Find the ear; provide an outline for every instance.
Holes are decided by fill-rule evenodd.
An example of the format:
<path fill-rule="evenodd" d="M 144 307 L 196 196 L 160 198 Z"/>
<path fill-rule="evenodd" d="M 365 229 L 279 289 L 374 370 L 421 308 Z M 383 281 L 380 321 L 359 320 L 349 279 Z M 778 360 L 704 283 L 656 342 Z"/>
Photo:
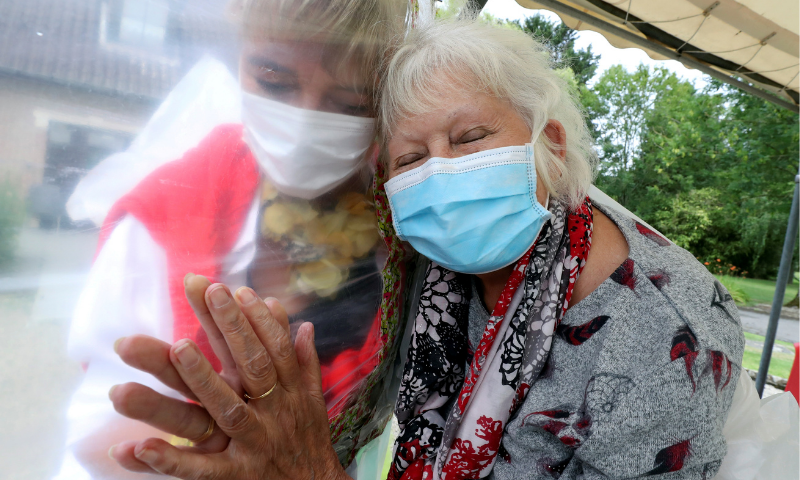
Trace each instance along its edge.
<path fill-rule="evenodd" d="M 368 163 L 373 170 L 373 171 L 377 168 L 377 164 L 379 160 L 380 152 L 380 145 L 376 140 L 368 148 L 365 154 L 365 157 Z"/>
<path fill-rule="evenodd" d="M 566 133 L 562 124 L 558 120 L 550 119 L 548 122 L 543 131 L 545 135 L 551 143 L 553 152 L 563 161 L 566 159 Z"/>

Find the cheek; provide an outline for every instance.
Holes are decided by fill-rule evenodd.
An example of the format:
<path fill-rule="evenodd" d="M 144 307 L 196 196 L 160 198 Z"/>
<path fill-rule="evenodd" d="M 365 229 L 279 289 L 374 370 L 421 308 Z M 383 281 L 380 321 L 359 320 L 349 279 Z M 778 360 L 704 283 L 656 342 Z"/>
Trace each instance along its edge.
<path fill-rule="evenodd" d="M 536 193 L 537 201 L 543 206 L 547 206 L 548 192 L 544 184 L 541 179 L 537 177 L 537 188 Z"/>
<path fill-rule="evenodd" d="M 509 131 L 516 139 L 520 141 L 519 145 L 524 144 L 531 142 L 532 137 L 532 132 L 526 123 L 522 119 L 515 115 L 515 119 L 509 127 Z"/>
<path fill-rule="evenodd" d="M 388 176 L 387 180 L 390 180 L 397 176 L 399 173 L 397 169 L 392 167 L 393 166 L 389 163 L 391 162 L 387 162 L 383 165 L 386 169 Z"/>

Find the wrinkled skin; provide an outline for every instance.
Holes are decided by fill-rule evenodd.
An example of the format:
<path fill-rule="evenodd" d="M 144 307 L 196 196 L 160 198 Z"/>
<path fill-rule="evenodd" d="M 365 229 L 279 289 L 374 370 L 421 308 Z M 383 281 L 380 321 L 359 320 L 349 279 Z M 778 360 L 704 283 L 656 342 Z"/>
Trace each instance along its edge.
<path fill-rule="evenodd" d="M 202 437 L 212 416 L 217 425 L 212 436 L 193 447 L 175 447 L 160 439 L 153 438 L 138 442 L 125 442 L 113 448 L 110 455 L 126 469 L 144 473 L 157 473 L 187 479 L 251 479 L 262 478 L 339 480 L 347 478 L 331 446 L 327 414 L 321 388 L 320 367 L 314 346 L 313 325 L 302 325 L 292 345 L 286 312 L 275 299 L 260 300 L 251 289 L 242 286 L 233 296 L 225 285 L 211 284 L 203 277 L 190 275 L 186 278 L 187 296 L 225 367 L 219 376 L 192 341 L 182 340 L 170 346 L 152 338 L 140 336 L 123 339 L 116 347 L 120 355 L 131 366 L 150 372 L 167 385 L 200 402 L 205 407 L 170 399 L 137 384 L 125 384 L 112 389 L 111 398 L 118 411 L 170 433 L 191 439 Z M 274 388 L 267 397 L 246 402 L 240 392 L 256 397 Z"/>

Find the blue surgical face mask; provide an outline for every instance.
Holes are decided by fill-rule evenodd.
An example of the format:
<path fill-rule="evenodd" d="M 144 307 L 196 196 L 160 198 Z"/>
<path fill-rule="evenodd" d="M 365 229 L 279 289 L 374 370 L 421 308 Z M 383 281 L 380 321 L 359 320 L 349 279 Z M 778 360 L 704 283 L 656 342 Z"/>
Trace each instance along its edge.
<path fill-rule="evenodd" d="M 536 200 L 537 185 L 532 143 L 522 146 L 498 148 L 456 158 L 430 158 L 425 164 L 389 180 L 385 185 L 393 218 L 394 227 L 400 239 L 408 241 L 417 251 L 448 269 L 462 273 L 477 274 L 498 270 L 515 262 L 532 246 L 543 226 L 552 215 Z"/>

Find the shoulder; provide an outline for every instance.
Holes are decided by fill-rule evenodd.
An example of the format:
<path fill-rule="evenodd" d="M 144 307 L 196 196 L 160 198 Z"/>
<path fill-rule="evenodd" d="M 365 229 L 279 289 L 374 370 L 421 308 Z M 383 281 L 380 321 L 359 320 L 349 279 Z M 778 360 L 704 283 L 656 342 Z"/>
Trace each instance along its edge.
<path fill-rule="evenodd" d="M 608 207 L 599 206 L 619 228 L 629 245 L 629 256 L 610 278 L 624 284 L 643 301 L 639 307 L 654 320 L 673 317 L 687 327 L 698 343 L 698 348 L 721 352 L 738 364 L 743 353 L 744 341 L 738 310 L 730 295 L 715 277 L 696 259 L 686 250 L 674 244 L 645 224 Z"/>
<path fill-rule="evenodd" d="M 194 148 L 187 151 L 181 158 L 163 165 L 152 172 L 116 203 L 107 216 L 101 238 L 106 238 L 108 229 L 113 229 L 117 222 L 127 215 L 133 215 L 145 225 L 149 231 L 160 239 L 159 231 L 180 229 L 178 223 L 197 222 L 203 219 L 224 216 L 232 219 L 239 218 L 249 206 L 259 182 L 259 171 L 254 158 L 242 138 L 242 125 L 226 124 L 215 128 Z"/>
<path fill-rule="evenodd" d="M 144 181 L 159 180 L 174 175 L 179 175 L 185 179 L 197 178 L 204 173 L 218 173 L 239 164 L 251 164 L 255 168 L 255 164 L 249 150 L 242 137 L 243 127 L 239 124 L 224 124 L 214 128 L 197 146 L 187 151 L 181 158 L 164 165 L 150 174 Z"/>
<path fill-rule="evenodd" d="M 136 205 L 150 205 L 159 209 L 183 199 L 201 196 L 207 198 L 225 190 L 257 182 L 258 174 L 257 166 L 248 148 L 242 139 L 242 125 L 226 124 L 215 128 L 195 147 L 187 151 L 181 158 L 163 165 L 152 172 L 119 202 L 129 209 Z"/>

